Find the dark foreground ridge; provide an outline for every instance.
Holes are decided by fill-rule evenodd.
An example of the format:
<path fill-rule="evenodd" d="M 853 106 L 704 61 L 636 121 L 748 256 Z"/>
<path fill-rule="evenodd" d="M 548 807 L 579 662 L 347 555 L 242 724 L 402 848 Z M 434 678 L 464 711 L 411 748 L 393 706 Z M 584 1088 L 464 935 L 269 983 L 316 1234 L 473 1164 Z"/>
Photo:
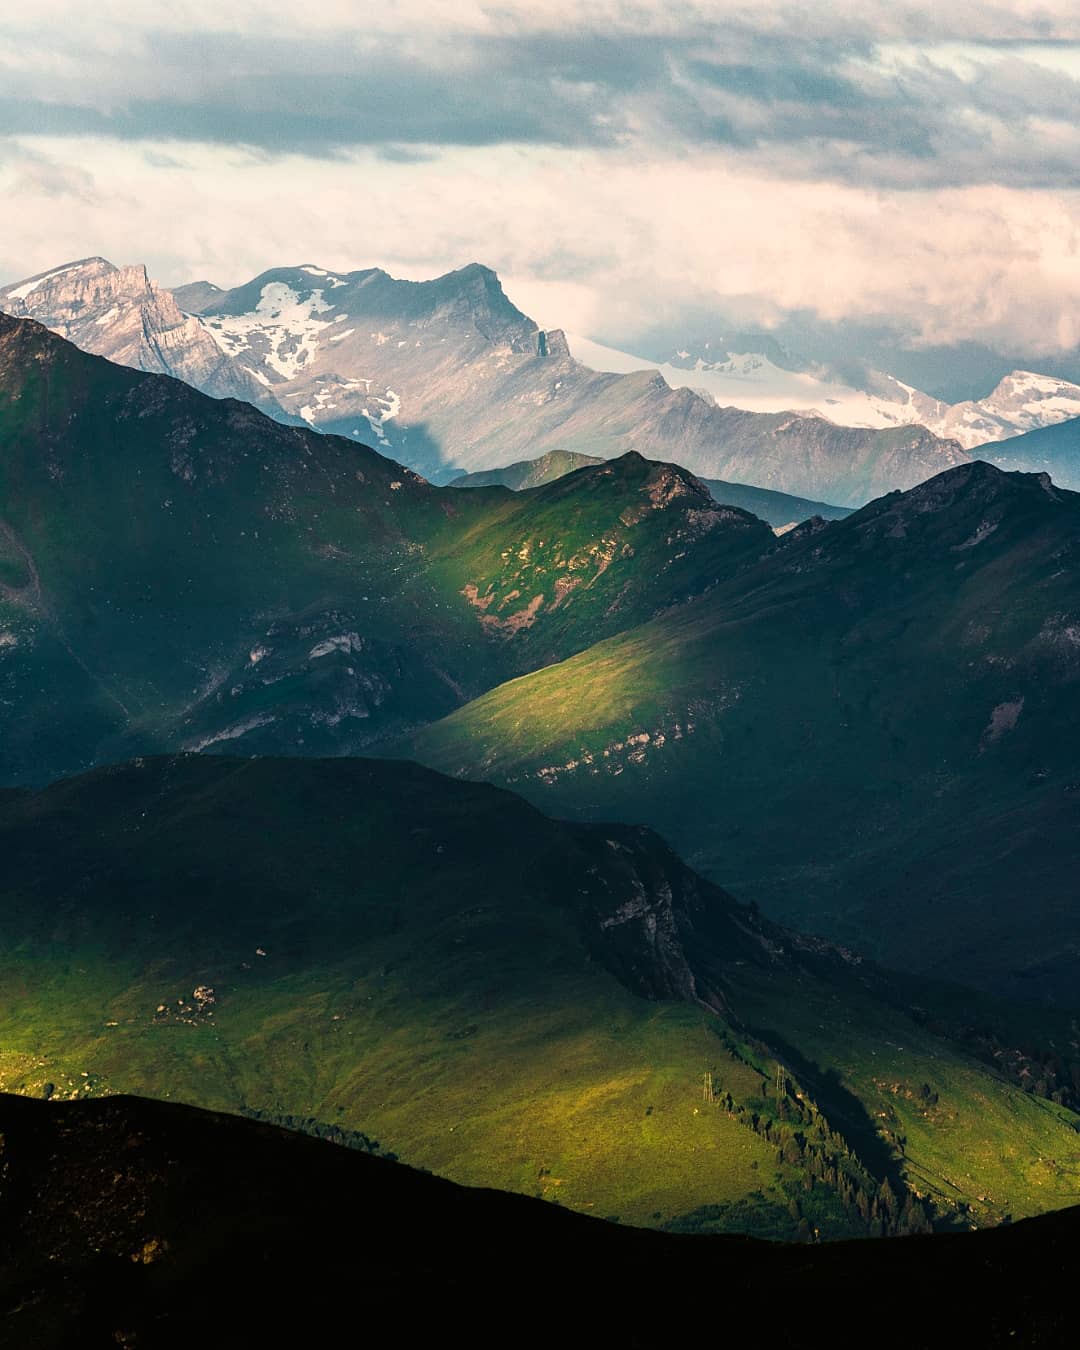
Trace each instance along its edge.
<path fill-rule="evenodd" d="M 459 1186 L 395 1163 L 250 1121 L 128 1096 L 57 1105 L 0 1094 L 3 1223 L 0 1229 L 0 1340 L 11 1350 L 33 1347 L 311 1346 L 362 1342 L 379 1327 L 395 1328 L 394 1342 L 405 1345 L 465 1339 L 469 1345 L 662 1345 L 696 1332 L 710 1338 L 750 1318 L 771 1346 L 925 1346 L 950 1344 L 961 1332 L 970 1346 L 1067 1345 L 1068 1283 L 1080 1236 L 1080 1208 L 978 1234 L 797 1247 L 736 1238 L 682 1237 L 620 1227 L 526 1198 Z"/>

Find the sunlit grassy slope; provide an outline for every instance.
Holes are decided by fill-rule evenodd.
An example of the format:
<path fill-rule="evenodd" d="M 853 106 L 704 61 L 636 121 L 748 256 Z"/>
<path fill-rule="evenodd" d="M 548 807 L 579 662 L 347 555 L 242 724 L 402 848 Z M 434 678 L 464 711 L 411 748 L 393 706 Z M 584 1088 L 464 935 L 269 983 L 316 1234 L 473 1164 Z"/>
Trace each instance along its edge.
<path fill-rule="evenodd" d="M 959 1046 L 921 1029 L 838 955 L 793 946 L 713 887 L 697 882 L 647 833 L 560 826 L 506 793 L 447 781 L 414 766 L 373 761 L 237 761 L 189 757 L 103 771 L 35 793 L 0 796 L 0 844 L 7 862 L 0 900 L 0 977 L 7 992 L 0 1015 L 0 1088 L 66 1096 L 130 1090 L 225 1109 L 308 1117 L 366 1131 L 405 1159 L 456 1179 L 543 1195 L 584 1211 L 657 1225 L 707 1210 L 694 1224 L 791 1235 L 806 1215 L 830 1237 L 863 1230 L 825 1185 L 804 1191 L 805 1162 L 750 1126 L 802 1108 L 775 1095 L 778 1058 L 796 1091 L 815 1103 L 808 1137 L 825 1121 L 874 1185 L 886 1175 L 936 1199 L 939 1219 L 972 1205 L 977 1223 L 1061 1206 L 1075 1190 L 1080 1153 L 1075 1115 L 1026 1095 Z M 908 1122 L 905 1152 L 876 1130 L 879 1105 L 909 1107 L 873 1080 L 887 1041 L 910 1047 L 941 1100 L 940 1115 Z M 682 977 L 690 951 L 700 1002 L 645 996 Z M 997 1157 L 998 1132 L 1007 1109 L 1016 1148 Z M 715 1101 L 703 1101 L 703 1073 L 713 1073 Z"/>

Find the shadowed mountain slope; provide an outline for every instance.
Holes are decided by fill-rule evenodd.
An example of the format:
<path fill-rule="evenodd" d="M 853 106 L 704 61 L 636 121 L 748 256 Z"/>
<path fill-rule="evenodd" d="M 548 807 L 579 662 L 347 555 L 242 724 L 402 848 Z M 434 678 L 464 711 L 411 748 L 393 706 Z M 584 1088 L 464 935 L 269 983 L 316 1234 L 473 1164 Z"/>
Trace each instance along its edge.
<path fill-rule="evenodd" d="M 558 812 L 649 821 L 696 864 L 790 923 L 830 933 L 889 962 L 1021 993 L 1075 1001 L 1080 922 L 1073 881 L 1080 851 L 1075 745 L 1080 744 L 1076 690 L 1080 669 L 1080 497 L 1055 488 L 1045 476 L 1013 474 L 975 463 L 876 502 L 841 522 L 804 524 L 759 564 L 689 607 L 492 693 L 411 739 L 407 752 L 446 771 L 505 782 Z"/>
<path fill-rule="evenodd" d="M 712 1306 L 729 1298 L 754 1307 L 782 1294 L 799 1315 L 770 1317 L 769 1343 L 788 1347 L 864 1345 L 869 1325 L 876 1345 L 903 1347 L 970 1338 L 981 1346 L 1058 1346 L 1068 1343 L 1068 1285 L 1080 1222 L 1077 1208 L 988 1234 L 792 1247 L 721 1237 L 678 1237 L 606 1224 L 520 1197 L 463 1188 L 400 1166 L 251 1122 L 127 1097 L 57 1106 L 0 1096 L 0 1124 L 5 1140 L 5 1227 L 0 1242 L 0 1303 L 10 1350 L 137 1345 L 148 1350 L 191 1345 L 205 1338 L 207 1326 L 234 1344 L 322 1343 L 338 1336 L 343 1321 L 426 1328 L 414 1305 L 436 1308 L 440 1334 L 481 1346 L 504 1345 L 509 1324 L 519 1345 L 550 1345 L 550 1317 L 521 1316 L 522 1288 L 539 1281 L 573 1311 L 572 1344 L 613 1339 L 630 1348 L 698 1334 L 704 1321 L 732 1319 Z M 897 1288 L 918 1288 L 918 1305 L 905 1315 L 881 1317 L 881 1301 Z"/>

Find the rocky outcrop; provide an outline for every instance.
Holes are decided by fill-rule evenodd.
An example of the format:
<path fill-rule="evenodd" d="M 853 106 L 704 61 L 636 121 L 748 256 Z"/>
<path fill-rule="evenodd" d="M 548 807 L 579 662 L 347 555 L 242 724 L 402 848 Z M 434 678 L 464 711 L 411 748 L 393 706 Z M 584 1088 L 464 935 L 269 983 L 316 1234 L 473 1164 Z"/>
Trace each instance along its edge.
<path fill-rule="evenodd" d="M 594 860 L 588 871 L 594 883 L 580 903 L 587 936 L 595 957 L 631 991 L 647 999 L 688 1001 L 737 1022 L 725 988 L 725 973 L 730 967 L 746 965 L 793 969 L 801 958 L 835 965 L 842 957 L 826 942 L 802 953 L 799 941 L 691 870 L 651 831 L 642 827 L 608 825 L 577 827 L 579 843 Z"/>
<path fill-rule="evenodd" d="M 198 319 L 181 311 L 171 292 L 152 281 L 143 265 L 117 267 L 103 259 L 93 258 L 73 263 L 0 291 L 0 309 L 14 316 L 34 318 L 84 350 L 120 364 L 148 372 L 171 375 L 215 397 L 233 397 L 281 412 L 255 376 L 224 354 Z"/>

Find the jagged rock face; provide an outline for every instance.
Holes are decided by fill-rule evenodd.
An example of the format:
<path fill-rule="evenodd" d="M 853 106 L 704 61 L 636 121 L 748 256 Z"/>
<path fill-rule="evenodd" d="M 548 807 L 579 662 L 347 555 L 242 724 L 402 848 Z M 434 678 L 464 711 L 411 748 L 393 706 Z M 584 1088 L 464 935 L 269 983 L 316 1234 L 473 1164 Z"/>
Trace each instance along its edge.
<path fill-rule="evenodd" d="M 376 268 L 341 275 L 313 267 L 275 269 L 201 307 L 201 320 L 225 354 L 254 370 L 282 407 L 320 430 L 374 441 L 429 476 L 450 464 L 469 462 L 461 444 L 467 419 L 480 425 L 501 402 L 506 375 L 519 367 L 542 368 L 557 361 L 566 344 L 544 334 L 509 302 L 491 270 L 474 265 L 427 283 L 397 281 Z"/>
<path fill-rule="evenodd" d="M 672 389 L 656 371 L 602 374 L 576 361 L 561 330 L 543 331 L 509 301 L 492 271 L 476 263 L 430 282 L 399 281 L 377 268 L 338 274 L 315 266 L 274 269 L 228 292 L 201 281 L 179 289 L 180 307 L 137 269 L 116 269 L 96 258 L 0 293 L 0 305 L 17 306 L 95 353 L 183 378 L 212 394 L 232 393 L 252 400 L 277 417 L 362 441 L 371 441 L 429 478 L 449 477 L 455 469 L 483 470 L 554 451 L 611 459 L 630 451 L 682 464 L 701 476 L 747 482 L 843 506 L 856 506 L 886 490 L 905 488 L 967 457 L 961 447 L 914 426 L 883 430 L 839 427 L 821 417 L 738 412 L 687 388 Z M 133 292 L 126 308 L 106 292 L 122 285 Z M 92 309 L 77 308 L 83 288 L 97 296 Z"/>
<path fill-rule="evenodd" d="M 800 961 L 800 940 L 735 902 L 731 896 L 690 869 L 649 829 L 608 824 L 579 830 L 578 844 L 594 861 L 588 869 L 592 888 L 582 892 L 587 934 L 596 957 L 632 991 L 649 999 L 686 1001 L 737 1020 L 726 990 L 725 971 L 731 966 L 749 964 L 791 974 Z M 846 960 L 839 950 L 824 943 L 810 944 L 805 952 L 824 967 Z"/>
<path fill-rule="evenodd" d="M 66 266 L 26 282 L 0 290 L 0 310 L 18 317 L 34 318 L 84 350 L 135 369 L 174 376 L 215 397 L 235 397 L 259 404 L 268 402 L 257 380 L 222 353 L 198 320 L 181 312 L 171 292 L 151 281 L 143 265 L 117 267 L 99 257 Z"/>

